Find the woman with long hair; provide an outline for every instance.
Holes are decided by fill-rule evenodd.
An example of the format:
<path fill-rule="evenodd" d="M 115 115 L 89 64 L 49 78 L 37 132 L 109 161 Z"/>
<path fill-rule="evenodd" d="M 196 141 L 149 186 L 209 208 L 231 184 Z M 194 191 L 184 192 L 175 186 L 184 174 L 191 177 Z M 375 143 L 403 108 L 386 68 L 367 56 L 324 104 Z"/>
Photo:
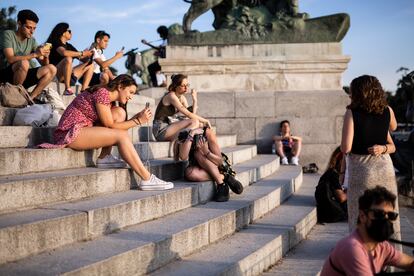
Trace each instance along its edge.
<path fill-rule="evenodd" d="M 392 162 L 389 154 L 395 152 L 395 147 L 389 131 L 396 130 L 397 124 L 392 108 L 387 105 L 384 91 L 380 83 L 376 77 L 366 75 L 353 79 L 350 85 L 350 92 L 351 102 L 348 106 L 345 114 L 342 133 L 341 150 L 346 156 L 346 173 L 343 167 L 340 174 L 347 174 L 348 187 L 347 191 L 349 226 L 351 231 L 355 229 L 359 212 L 358 207 L 358 199 L 364 192 L 367 189 L 373 188 L 378 185 L 382 186 L 393 193 L 398 194 L 394 170 Z M 393 224 L 397 234 L 400 230 L 399 219 Z"/>
<path fill-rule="evenodd" d="M 181 130 L 189 128 L 189 129 L 193 129 L 205 126 L 211 127 L 210 122 L 206 119 L 196 114 L 198 108 L 197 93 L 193 88 L 191 92 L 193 104 L 190 108 L 184 94 L 190 91 L 188 79 L 186 75 L 180 74 L 171 76 L 171 83 L 166 94 L 162 97 L 156 109 L 153 125 L 153 133 L 157 141 L 173 141 Z M 178 119 L 177 114 L 180 113 L 184 116 Z"/>
<path fill-rule="evenodd" d="M 87 88 L 88 88 L 92 77 L 94 68 L 91 59 L 93 52 L 89 50 L 78 51 L 73 45 L 68 42 L 72 37 L 72 31 L 69 27 L 69 24 L 63 22 L 57 24 L 52 30 L 47 40 L 47 42 L 52 44 L 50 56 L 50 63 L 55 65 L 57 69 L 57 77 L 60 82 L 64 82 L 65 86 L 64 95 L 70 95 L 74 93 L 71 88 L 71 85 L 75 85 L 77 80 L 82 78 L 82 83 L 81 92 Z M 74 67 L 73 66 L 73 59 L 80 59 L 80 64 Z"/>
<path fill-rule="evenodd" d="M 173 148 L 174 154 L 174 158 L 176 161 L 183 160 L 188 160 L 188 165 L 185 171 L 185 177 L 187 180 L 196 182 L 212 180 L 216 183 L 216 187 L 214 199 L 219 202 L 229 201 L 229 187 L 235 194 L 241 194 L 243 191 L 243 187 L 241 183 L 234 178 L 234 176 L 219 169 L 223 162 L 221 152 L 214 149 L 210 149 L 208 139 L 205 134 L 206 129 L 197 128 L 184 130 L 179 133 L 178 138 L 175 142 Z"/>
<path fill-rule="evenodd" d="M 131 100 L 137 89 L 137 85 L 135 81 L 131 76 L 123 74 L 117 77 L 106 85 L 92 87 L 88 90 L 76 97 L 64 112 L 54 133 L 54 140 L 55 144 L 41 144 L 40 147 L 47 148 L 62 148 L 66 147 L 76 150 L 85 150 L 102 148 L 101 153 L 97 160 L 97 167 L 102 168 L 119 168 L 127 166 L 124 161 L 142 178 L 140 186 L 141 190 L 163 190 L 173 188 L 173 183 L 160 180 L 146 169 L 136 151 L 128 134 L 128 129 L 138 126 L 149 121 L 152 116 L 151 112 L 149 108 L 144 109 L 128 120 L 126 110 L 121 107 L 114 106 L 115 101 L 122 105 L 126 105 L 129 100 Z M 123 160 L 114 157 L 110 153 L 113 145 L 117 145 L 121 156 Z"/>
<path fill-rule="evenodd" d="M 326 170 L 320 178 L 315 191 L 315 196 L 317 207 L 317 212 L 318 222 L 334 222 L 344 220 L 347 218 L 347 196 L 340 182 L 340 174 L 343 157 L 343 153 L 341 151 L 339 146 L 332 153 Z"/>

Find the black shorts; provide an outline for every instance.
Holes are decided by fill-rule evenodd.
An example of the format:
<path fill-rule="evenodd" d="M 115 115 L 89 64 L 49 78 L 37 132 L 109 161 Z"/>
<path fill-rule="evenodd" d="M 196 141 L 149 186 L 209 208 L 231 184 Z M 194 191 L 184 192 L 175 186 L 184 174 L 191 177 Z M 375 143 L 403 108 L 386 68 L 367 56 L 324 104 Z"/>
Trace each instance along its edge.
<path fill-rule="evenodd" d="M 23 85 L 26 89 L 32 86 L 37 84 L 39 81 L 38 77 L 37 79 L 37 75 L 38 69 L 41 67 L 37 67 L 35 68 L 31 68 L 29 69 L 25 80 L 23 83 Z M 11 65 L 4 69 L 0 69 L 1 82 L 8 82 L 12 84 L 13 84 L 13 77 L 14 73 Z"/>
<path fill-rule="evenodd" d="M 102 73 L 93 73 L 91 80 L 89 84 L 89 86 L 92 86 L 100 84 L 100 74 Z M 83 83 L 84 77 L 82 76 L 79 80 L 80 83 Z"/>

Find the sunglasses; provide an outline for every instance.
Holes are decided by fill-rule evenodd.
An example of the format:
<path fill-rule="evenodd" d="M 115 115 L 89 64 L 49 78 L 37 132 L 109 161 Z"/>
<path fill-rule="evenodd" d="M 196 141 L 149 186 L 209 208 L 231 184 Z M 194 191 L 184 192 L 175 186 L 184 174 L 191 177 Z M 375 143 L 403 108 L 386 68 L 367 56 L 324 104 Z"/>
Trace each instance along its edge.
<path fill-rule="evenodd" d="M 189 83 L 185 85 L 181 85 L 179 86 L 183 88 L 186 87 L 190 87 L 190 84 Z"/>
<path fill-rule="evenodd" d="M 398 213 L 392 211 L 388 212 L 383 211 L 385 210 L 377 209 L 368 209 L 367 211 L 373 212 L 372 213 L 375 219 L 384 219 L 388 218 L 390 221 L 394 221 L 397 219 L 398 215 Z"/>
<path fill-rule="evenodd" d="M 71 34 L 72 33 L 70 29 L 66 30 L 67 32 Z"/>

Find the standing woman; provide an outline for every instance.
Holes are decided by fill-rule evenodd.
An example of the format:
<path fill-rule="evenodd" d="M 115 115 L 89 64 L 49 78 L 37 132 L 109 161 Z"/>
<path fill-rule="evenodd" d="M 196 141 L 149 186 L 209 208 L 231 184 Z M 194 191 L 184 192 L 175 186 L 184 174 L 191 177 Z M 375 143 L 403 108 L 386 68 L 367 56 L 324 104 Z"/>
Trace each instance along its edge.
<path fill-rule="evenodd" d="M 71 85 L 75 85 L 77 80 L 82 77 L 82 85 L 81 92 L 87 88 L 88 88 L 93 74 L 94 69 L 91 58 L 93 52 L 89 50 L 78 51 L 73 45 L 68 42 L 72 37 L 72 32 L 68 24 L 63 22 L 64 23 L 59 23 L 54 27 L 47 40 L 47 42 L 52 44 L 52 47 L 50 55 L 50 62 L 56 66 L 57 71 L 56 75 L 60 83 L 64 81 L 65 87 L 64 95 L 71 95 L 74 93 L 71 88 Z M 80 64 L 74 67 L 73 66 L 73 59 L 80 59 Z"/>
<path fill-rule="evenodd" d="M 395 194 L 398 194 L 396 180 L 393 165 L 389 154 L 395 152 L 395 147 L 389 131 L 396 130 L 397 124 L 393 111 L 387 104 L 384 91 L 380 83 L 376 77 L 364 75 L 353 80 L 350 85 L 350 91 L 351 103 L 347 108 L 344 120 L 342 134 L 341 150 L 346 156 L 345 161 L 348 180 L 348 190 L 347 194 L 348 206 L 348 220 L 350 232 L 355 229 L 359 212 L 358 207 L 358 198 L 363 194 L 366 189 L 374 188 L 377 184 L 383 187 Z M 398 236 L 400 231 L 399 219 L 394 224 L 394 229 Z M 345 169 L 342 167 L 341 174 L 345 174 Z"/>
<path fill-rule="evenodd" d="M 181 130 L 188 128 L 190 129 L 201 128 L 205 125 L 211 127 L 210 122 L 206 119 L 201 117 L 196 114 L 198 108 L 197 103 L 197 93 L 193 88 L 191 91 L 193 106 L 189 107 L 186 99 L 183 95 L 189 91 L 189 84 L 187 76 L 182 74 L 171 75 L 172 84 L 168 88 L 168 92 L 162 97 L 158 105 L 154 116 L 153 129 L 153 134 L 157 141 L 173 141 Z M 179 113 L 183 114 L 187 118 L 173 122 L 171 119 Z"/>
<path fill-rule="evenodd" d="M 98 168 L 116 168 L 125 167 L 125 162 L 110 155 L 112 145 L 117 145 L 121 156 L 141 178 L 140 188 L 143 190 L 164 190 L 173 188 L 173 183 L 164 181 L 149 173 L 141 161 L 128 134 L 127 130 L 147 122 L 152 116 L 150 109 L 146 108 L 138 113 L 130 119 L 126 121 L 126 111 L 121 107 L 117 107 L 113 105 L 116 101 L 125 106 L 135 93 L 137 89 L 137 85 L 134 79 L 130 76 L 124 74 L 117 77 L 104 86 L 94 86 L 84 92 L 75 98 L 65 111 L 54 133 L 54 138 L 55 144 L 42 144 L 38 147 L 47 148 L 62 148 L 66 147 L 76 150 L 85 150 L 102 148 L 101 153 L 96 163 Z"/>

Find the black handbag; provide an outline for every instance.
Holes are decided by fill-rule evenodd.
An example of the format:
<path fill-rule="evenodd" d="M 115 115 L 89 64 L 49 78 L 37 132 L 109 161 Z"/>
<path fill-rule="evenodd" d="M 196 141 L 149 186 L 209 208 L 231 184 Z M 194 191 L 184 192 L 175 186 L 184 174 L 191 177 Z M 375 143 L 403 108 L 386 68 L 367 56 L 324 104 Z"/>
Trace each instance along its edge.
<path fill-rule="evenodd" d="M 220 173 L 224 175 L 228 175 L 235 176 L 236 174 L 236 172 L 232 169 L 231 165 L 232 165 L 230 160 L 229 159 L 227 155 L 222 152 L 221 154 L 222 156 L 222 163 L 218 168 Z"/>

